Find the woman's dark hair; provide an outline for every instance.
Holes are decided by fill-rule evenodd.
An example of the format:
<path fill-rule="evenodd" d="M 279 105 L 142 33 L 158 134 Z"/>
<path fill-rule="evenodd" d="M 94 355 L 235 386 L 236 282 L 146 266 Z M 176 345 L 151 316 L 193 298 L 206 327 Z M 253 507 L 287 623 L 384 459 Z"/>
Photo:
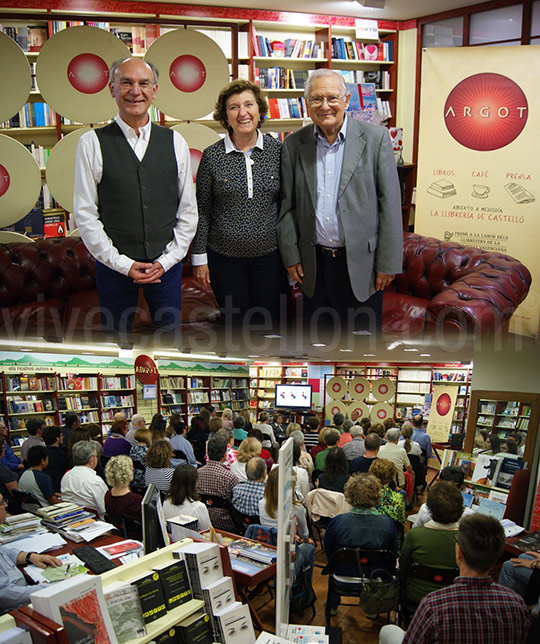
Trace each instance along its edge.
<path fill-rule="evenodd" d="M 198 476 L 197 469 L 187 464 L 183 464 L 176 467 L 174 471 L 166 497 L 174 506 L 180 506 L 186 501 L 198 501 L 199 497 L 197 490 L 197 482 Z"/>
<path fill-rule="evenodd" d="M 159 468 L 165 468 L 170 467 L 170 458 L 172 457 L 173 451 L 169 442 L 165 440 L 158 440 L 153 442 L 146 454 L 146 464 L 148 467 Z"/>
<path fill-rule="evenodd" d="M 517 455 L 518 453 L 518 446 L 514 440 L 512 439 L 506 439 L 501 441 L 501 445 L 506 445 L 507 447 L 507 453 Z"/>
<path fill-rule="evenodd" d="M 123 419 L 124 420 L 118 420 L 114 421 L 111 426 L 110 431 L 111 434 L 115 434 L 123 436 L 124 432 L 127 428 L 127 420 Z M 89 431 L 88 434 L 90 435 Z"/>
<path fill-rule="evenodd" d="M 449 481 L 437 481 L 429 490 L 427 498 L 427 506 L 431 513 L 433 520 L 442 524 L 449 524 L 457 522 L 462 516 L 464 508 L 462 495 L 457 486 L 453 483 Z"/>
<path fill-rule="evenodd" d="M 154 414 L 150 423 L 149 428 L 152 434 L 152 441 L 155 442 L 161 440 L 165 437 L 165 432 L 167 424 L 165 420 L 161 414 Z"/>
<path fill-rule="evenodd" d="M 298 465 L 300 459 L 301 451 L 300 446 L 294 443 L 293 448 L 293 463 L 295 466 Z"/>
<path fill-rule="evenodd" d="M 169 427 L 173 430 L 176 435 L 181 435 L 185 428 L 185 424 L 182 420 L 180 414 L 176 413 L 172 413 L 169 419 Z"/>
<path fill-rule="evenodd" d="M 493 433 L 488 436 L 487 440 L 489 440 L 491 444 L 491 451 L 493 455 L 499 453 L 500 451 L 500 439 L 498 435 Z"/>
<path fill-rule="evenodd" d="M 333 482 L 338 479 L 339 476 L 343 474 L 347 474 L 349 469 L 349 465 L 345 454 L 342 448 L 336 446 L 329 449 L 326 456 L 324 472 L 326 478 L 329 482 Z"/>
<path fill-rule="evenodd" d="M 220 92 L 217 99 L 213 115 L 214 120 L 218 121 L 226 129 L 231 133 L 232 129 L 228 123 L 226 108 L 228 99 L 235 95 L 248 91 L 253 93 L 259 109 L 259 122 L 257 127 L 261 126 L 268 111 L 268 105 L 259 86 L 247 80 L 240 79 L 236 79 L 224 87 Z"/>
<path fill-rule="evenodd" d="M 91 439 L 89 434 L 85 427 L 78 427 L 70 432 L 68 439 L 68 445 L 67 449 L 69 461 L 71 465 L 73 465 L 72 454 L 73 447 L 77 442 L 84 441 L 90 441 Z"/>

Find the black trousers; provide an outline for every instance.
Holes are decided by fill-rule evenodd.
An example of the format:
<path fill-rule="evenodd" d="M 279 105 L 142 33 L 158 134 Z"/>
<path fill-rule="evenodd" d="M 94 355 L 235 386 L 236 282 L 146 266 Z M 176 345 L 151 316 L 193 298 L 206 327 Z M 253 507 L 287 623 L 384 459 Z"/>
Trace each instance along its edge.
<path fill-rule="evenodd" d="M 344 251 L 338 256 L 332 257 L 317 246 L 316 258 L 317 262 L 315 290 L 312 299 L 304 296 L 303 301 L 305 325 L 325 329 L 331 328 L 335 331 L 349 332 L 358 331 L 368 332 L 374 335 L 380 334 L 382 325 L 382 291 L 377 291 L 367 300 L 363 302 L 357 300 L 352 290 L 347 264 L 346 256 Z"/>

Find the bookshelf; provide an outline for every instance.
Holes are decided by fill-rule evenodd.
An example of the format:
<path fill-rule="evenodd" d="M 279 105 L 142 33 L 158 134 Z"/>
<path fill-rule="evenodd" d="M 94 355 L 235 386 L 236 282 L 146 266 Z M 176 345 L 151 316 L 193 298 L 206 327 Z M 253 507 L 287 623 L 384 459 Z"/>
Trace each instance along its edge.
<path fill-rule="evenodd" d="M 192 418 L 198 414 L 202 409 L 210 403 L 210 377 L 188 376 L 186 378 L 186 397 L 187 409 L 186 414 L 187 424 L 189 425 Z"/>
<path fill-rule="evenodd" d="M 101 423 L 101 413 L 99 390 L 100 379 L 97 373 L 92 375 L 57 374 L 57 379 L 58 407 L 60 420 L 60 424 L 64 425 L 65 419 L 65 413 L 68 411 L 74 411 L 78 413 L 82 423 Z"/>
<path fill-rule="evenodd" d="M 129 419 L 137 410 L 137 398 L 135 382 L 135 377 L 133 374 L 112 376 L 106 375 L 101 375 L 100 380 L 100 406 L 101 416 L 100 421 L 105 435 L 110 425 L 114 422 L 114 415 L 118 412 L 124 412 Z"/>
<path fill-rule="evenodd" d="M 274 408 L 275 400 L 275 385 L 284 382 L 282 365 L 277 366 L 257 365 L 250 369 L 250 391 L 251 397 L 250 408 L 257 418 L 261 411 L 268 411 Z M 294 381 L 288 380 L 290 384 Z"/>
<path fill-rule="evenodd" d="M 504 438 L 513 431 L 519 431 L 525 438 L 524 460 L 528 463 L 532 462 L 538 431 L 538 425 L 540 417 L 540 394 L 478 390 L 471 393 L 464 450 L 472 453 L 476 432 L 482 428 L 497 434 L 500 438 Z"/>
<path fill-rule="evenodd" d="M 214 406 L 218 412 L 227 407 L 231 408 L 233 412 L 237 412 L 244 408 L 249 408 L 249 390 L 247 378 L 225 378 L 211 376 L 210 404 Z"/>
<path fill-rule="evenodd" d="M 159 382 L 160 396 L 160 413 L 166 418 L 175 413 L 180 414 L 186 423 L 186 398 L 187 400 L 185 378 L 180 376 L 160 376 Z"/>

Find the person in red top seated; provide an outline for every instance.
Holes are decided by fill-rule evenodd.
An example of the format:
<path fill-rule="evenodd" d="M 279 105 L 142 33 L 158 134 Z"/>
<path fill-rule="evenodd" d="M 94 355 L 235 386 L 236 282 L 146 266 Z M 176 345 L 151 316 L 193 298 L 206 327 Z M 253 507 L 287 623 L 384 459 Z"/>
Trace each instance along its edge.
<path fill-rule="evenodd" d="M 141 509 L 142 497 L 138 494 L 132 492 L 129 486 L 133 479 L 133 463 L 128 456 L 121 455 L 110 458 L 105 469 L 105 474 L 107 482 L 112 488 L 105 493 L 105 508 L 109 519 L 118 529 L 123 530 L 122 519 L 134 520 L 141 523 Z M 140 530 L 133 526 L 128 526 L 128 538 L 141 538 Z"/>
<path fill-rule="evenodd" d="M 262 448 L 259 456 L 265 460 L 267 467 L 268 473 L 271 469 L 273 464 L 272 454 L 266 448 Z M 262 444 L 263 439 L 263 435 L 260 429 L 254 428 L 248 432 L 248 438 L 255 438 Z"/>

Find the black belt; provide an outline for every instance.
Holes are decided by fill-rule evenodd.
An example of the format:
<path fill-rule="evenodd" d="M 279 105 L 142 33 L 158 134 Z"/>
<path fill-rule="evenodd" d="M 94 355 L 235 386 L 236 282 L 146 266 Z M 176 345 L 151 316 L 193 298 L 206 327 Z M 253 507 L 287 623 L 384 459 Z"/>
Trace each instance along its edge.
<path fill-rule="evenodd" d="M 328 247 L 317 244 L 317 247 L 325 257 L 336 258 L 345 257 L 346 253 L 346 247 Z"/>

